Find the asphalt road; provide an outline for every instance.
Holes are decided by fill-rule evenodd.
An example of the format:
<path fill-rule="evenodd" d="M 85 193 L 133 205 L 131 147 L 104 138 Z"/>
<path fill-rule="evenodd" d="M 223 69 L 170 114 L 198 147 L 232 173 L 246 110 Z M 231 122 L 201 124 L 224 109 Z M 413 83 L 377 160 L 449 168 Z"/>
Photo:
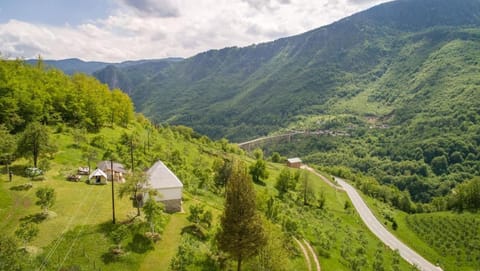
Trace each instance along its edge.
<path fill-rule="evenodd" d="M 398 250 L 402 258 L 403 258 L 408 262 L 423 271 L 437 271 L 442 270 L 441 268 L 436 266 L 425 259 L 407 246 L 399 240 L 384 227 L 376 218 L 355 189 L 341 178 L 335 177 L 335 179 L 345 190 L 351 200 L 354 207 L 355 207 L 361 218 L 370 230 L 384 243 L 394 250 Z"/>

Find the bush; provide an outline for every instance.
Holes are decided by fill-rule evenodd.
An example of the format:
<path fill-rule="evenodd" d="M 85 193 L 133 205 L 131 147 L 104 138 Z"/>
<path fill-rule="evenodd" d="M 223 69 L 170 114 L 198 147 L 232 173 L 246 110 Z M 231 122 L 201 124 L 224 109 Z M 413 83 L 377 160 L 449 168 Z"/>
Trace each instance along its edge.
<path fill-rule="evenodd" d="M 32 180 L 37 181 L 44 181 L 45 180 L 45 176 L 41 175 L 33 177 L 32 176 Z"/>
<path fill-rule="evenodd" d="M 160 240 L 161 240 L 161 235 L 159 233 L 151 232 L 145 232 L 145 237 L 154 242 L 156 242 Z"/>
<path fill-rule="evenodd" d="M 33 168 L 26 168 L 25 170 L 25 174 L 26 176 L 31 178 L 36 177 L 42 175 L 43 175 L 43 171 L 41 169 L 32 167 Z"/>
<path fill-rule="evenodd" d="M 192 225 L 185 227 L 182 230 L 182 234 L 187 233 L 192 235 L 196 237 L 200 240 L 206 240 L 208 237 L 208 231 L 200 225 L 198 224 L 192 224 Z"/>
<path fill-rule="evenodd" d="M 104 136 L 102 135 L 98 135 L 94 137 L 93 137 L 91 141 L 90 140 L 90 145 L 94 147 L 100 148 L 101 149 L 105 149 L 106 145 L 106 141 Z"/>
<path fill-rule="evenodd" d="M 329 259 L 331 256 L 330 252 L 327 250 L 321 247 L 316 247 L 319 257 L 320 256 L 324 258 L 325 258 Z"/>

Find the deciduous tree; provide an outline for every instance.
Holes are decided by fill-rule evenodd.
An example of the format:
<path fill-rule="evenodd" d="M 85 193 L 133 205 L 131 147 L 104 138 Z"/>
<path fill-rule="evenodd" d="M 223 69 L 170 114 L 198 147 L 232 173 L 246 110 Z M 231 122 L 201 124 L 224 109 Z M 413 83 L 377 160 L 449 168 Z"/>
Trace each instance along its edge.
<path fill-rule="evenodd" d="M 0 235 L 0 270 L 21 271 L 21 259 L 20 254 L 15 241 L 13 238 L 4 235 Z"/>
<path fill-rule="evenodd" d="M 232 169 L 232 161 L 229 159 L 225 159 L 221 160 L 215 160 L 214 162 L 213 169 L 215 173 L 214 176 L 214 182 L 217 189 L 223 189 L 225 186 L 231 173 Z"/>
<path fill-rule="evenodd" d="M 280 154 L 277 152 L 273 152 L 273 154 L 271 156 L 271 160 L 272 162 L 277 163 L 281 162 L 281 158 L 282 159 Z"/>
<path fill-rule="evenodd" d="M 146 173 L 142 171 L 135 171 L 127 178 L 126 183 L 120 186 L 119 190 L 119 194 L 120 198 L 130 195 L 136 204 L 137 212 L 138 217 L 141 214 L 140 209 L 142 207 L 143 199 L 143 191 L 148 181 L 148 177 Z"/>
<path fill-rule="evenodd" d="M 135 160 L 138 160 L 138 154 L 136 154 L 137 147 L 138 148 L 139 148 L 141 144 L 140 139 L 138 132 L 134 131 L 131 133 L 123 133 L 120 139 L 119 143 L 123 146 L 127 148 L 128 156 L 130 159 L 129 164 L 130 162 L 130 169 L 135 172 Z"/>
<path fill-rule="evenodd" d="M 9 168 L 12 158 L 12 156 L 15 150 L 15 138 L 14 136 L 10 134 L 8 130 L 4 124 L 1 124 L 0 127 L 0 159 L 5 163 L 8 175 L 10 172 L 10 168 Z"/>
<path fill-rule="evenodd" d="M 23 242 L 24 246 L 25 248 L 29 242 L 33 240 L 38 234 L 39 230 L 38 226 L 35 223 L 31 222 L 25 222 L 20 224 L 19 228 L 15 231 L 15 235 Z"/>
<path fill-rule="evenodd" d="M 454 202 L 452 207 L 460 211 L 466 210 L 470 210 L 475 211 L 480 209 L 480 177 L 476 177 L 471 180 L 461 184 L 456 188 L 456 192 L 453 196 Z"/>
<path fill-rule="evenodd" d="M 303 199 L 304 205 L 309 205 L 310 200 L 314 200 L 315 198 L 315 193 L 314 189 L 313 184 L 310 180 L 309 175 L 307 171 L 304 171 L 301 175 L 301 190 L 303 195 Z"/>
<path fill-rule="evenodd" d="M 448 172 L 448 162 L 446 157 L 444 156 L 446 155 L 441 155 L 443 156 L 438 156 L 432 159 L 434 160 L 431 161 L 431 165 L 433 172 L 437 175 L 441 175 Z"/>
<path fill-rule="evenodd" d="M 123 240 L 127 237 L 128 233 L 128 229 L 127 225 L 123 224 L 122 225 L 116 226 L 116 227 L 112 232 L 111 230 L 110 236 L 112 240 L 119 250 L 121 249 L 121 244 Z"/>
<path fill-rule="evenodd" d="M 47 213 L 49 208 L 53 206 L 55 202 L 56 197 L 54 188 L 48 187 L 41 187 L 36 191 L 36 195 L 38 199 L 38 200 L 35 205 L 38 205 L 43 209 L 44 213 Z"/>
<path fill-rule="evenodd" d="M 154 234 L 158 226 L 162 224 L 164 220 L 163 215 L 163 208 L 151 195 L 150 197 L 147 201 L 143 207 L 144 213 L 145 213 L 145 217 L 150 227 L 150 231 Z"/>
<path fill-rule="evenodd" d="M 384 249 L 383 248 L 384 245 L 381 243 L 379 243 L 375 252 L 375 256 L 373 260 L 373 266 L 372 266 L 374 271 L 384 271 L 385 269 L 384 257 L 383 252 Z"/>
<path fill-rule="evenodd" d="M 279 192 L 279 196 L 281 197 L 290 190 L 296 189 L 295 188 L 297 180 L 298 182 L 299 175 L 295 174 L 296 175 L 292 174 L 291 170 L 287 168 L 284 168 L 280 173 L 277 178 L 277 181 L 275 186 L 276 188 Z"/>
<path fill-rule="evenodd" d="M 197 225 L 202 224 L 209 228 L 211 225 L 211 221 L 212 223 L 213 216 L 210 210 L 205 210 L 205 205 L 196 204 L 195 205 L 191 205 L 189 208 L 190 214 L 187 218 L 189 221 Z"/>
<path fill-rule="evenodd" d="M 82 159 L 85 159 L 87 163 L 89 173 L 90 175 L 91 167 L 91 162 L 96 160 L 98 156 L 98 153 L 95 148 L 92 147 L 88 145 L 85 145 L 82 149 Z"/>
<path fill-rule="evenodd" d="M 50 140 L 48 129 L 43 125 L 37 122 L 33 122 L 28 124 L 19 141 L 18 144 L 17 150 L 21 155 L 26 156 L 32 155 L 34 166 L 36 168 L 39 157 L 52 150 L 52 146 Z"/>
<path fill-rule="evenodd" d="M 252 178 L 255 183 L 260 183 L 262 179 L 264 179 L 268 178 L 269 174 L 266 168 L 266 162 L 262 159 L 258 159 L 254 164 L 250 166 L 249 171 L 250 175 L 251 173 Z"/>
<path fill-rule="evenodd" d="M 261 248 L 257 256 L 253 260 L 249 262 L 249 270 L 264 271 L 269 271 L 273 270 L 278 271 L 284 271 L 292 269 L 288 264 L 289 253 L 286 248 L 286 243 L 291 241 L 281 230 L 278 226 L 267 222 L 265 225 L 265 231 L 267 236 L 267 240 L 266 245 Z"/>

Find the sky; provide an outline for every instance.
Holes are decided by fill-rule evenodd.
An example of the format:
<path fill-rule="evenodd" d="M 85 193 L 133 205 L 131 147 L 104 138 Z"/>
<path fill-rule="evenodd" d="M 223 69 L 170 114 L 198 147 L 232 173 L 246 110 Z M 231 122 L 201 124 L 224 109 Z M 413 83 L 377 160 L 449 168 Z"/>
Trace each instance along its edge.
<path fill-rule="evenodd" d="M 302 33 L 328 24 L 388 0 L 0 0 L 0 55 L 4 58 L 35 58 L 40 56 L 45 59 L 55 59 L 78 58 L 87 61 L 121 62 L 126 60 L 155 59 L 170 57 L 189 57 L 204 51 L 234 46 L 241 47 L 273 40 Z"/>

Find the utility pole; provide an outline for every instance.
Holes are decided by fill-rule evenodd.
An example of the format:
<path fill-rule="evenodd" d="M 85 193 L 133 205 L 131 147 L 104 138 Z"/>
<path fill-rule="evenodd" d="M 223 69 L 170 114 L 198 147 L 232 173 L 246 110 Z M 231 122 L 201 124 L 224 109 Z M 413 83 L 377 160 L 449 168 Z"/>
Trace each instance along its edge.
<path fill-rule="evenodd" d="M 7 165 L 7 173 L 9 176 L 9 181 L 12 182 L 12 175 L 13 175 L 10 168 L 10 154 L 7 154 L 6 167 Z"/>
<path fill-rule="evenodd" d="M 131 167 L 133 173 L 134 171 L 134 157 L 133 152 L 134 144 L 133 140 L 134 142 L 134 135 L 133 132 L 130 138 L 130 151 L 131 163 Z"/>
<path fill-rule="evenodd" d="M 112 208 L 113 224 L 115 224 L 116 223 L 115 218 L 115 211 L 114 194 L 114 181 L 113 174 L 114 176 L 113 165 L 113 158 L 111 158 L 111 180 L 112 186 L 111 184 L 112 201 Z"/>
<path fill-rule="evenodd" d="M 147 152 L 150 153 L 150 137 L 151 129 L 149 126 L 147 129 Z"/>

